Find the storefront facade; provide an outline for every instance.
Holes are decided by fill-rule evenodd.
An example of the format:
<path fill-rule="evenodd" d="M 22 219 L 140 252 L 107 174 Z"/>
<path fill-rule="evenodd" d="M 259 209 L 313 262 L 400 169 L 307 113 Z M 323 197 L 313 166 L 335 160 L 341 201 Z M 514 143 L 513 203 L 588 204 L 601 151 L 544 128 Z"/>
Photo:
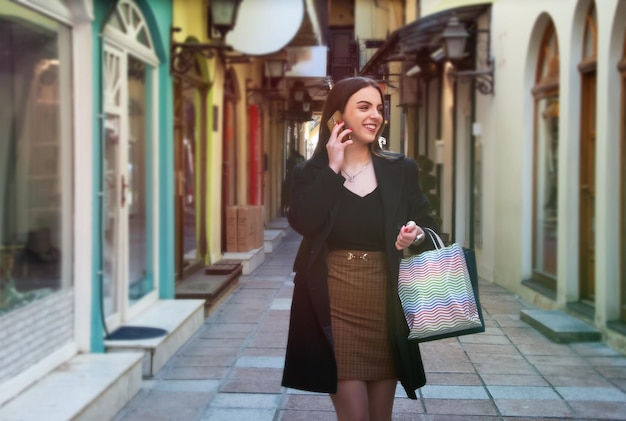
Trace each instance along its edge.
<path fill-rule="evenodd" d="M 173 81 L 170 73 L 169 42 L 172 14 L 172 2 L 81 0 L 1 0 L 0 5 L 0 42 L 4 56 L 0 60 L 0 88 L 3 98 L 0 114 L 1 137 L 0 144 L 0 285 L 0 408 L 14 414 L 35 388 L 47 387 L 48 379 L 72 373 L 79 377 L 103 370 L 99 379 L 107 379 L 98 391 L 98 382 L 90 383 L 90 405 L 104 405 L 111 416 L 139 390 L 142 375 L 153 375 L 204 321 L 203 300 L 174 300 L 175 281 L 174 202 Z M 108 335 L 127 325 L 162 328 L 166 339 L 130 347 Z M 38 400 L 37 410 L 64 418 L 72 405 L 56 406 L 53 389 L 32 393 Z M 84 416 L 90 412 L 81 402 L 74 402 Z M 112 400 L 108 391 L 115 390 L 118 397 Z"/>
<path fill-rule="evenodd" d="M 615 348 L 625 351 L 626 297 L 624 214 L 624 83 L 623 73 L 625 5 L 618 1 L 592 1 L 527 3 L 508 0 L 490 2 L 456 2 L 452 9 L 437 1 L 424 1 L 404 12 L 406 16 L 416 15 L 416 20 L 394 29 L 364 68 L 364 73 L 375 74 L 382 64 L 401 86 L 396 92 L 402 116 L 394 131 L 402 139 L 397 147 L 414 157 L 426 156 L 433 162 L 438 181 L 435 187 L 443 230 L 452 240 L 477 249 L 480 276 L 514 291 L 527 301 L 542 308 L 563 310 L 601 330 L 604 339 Z M 447 57 L 441 41 L 453 15 L 461 22 L 469 38 L 462 59 Z"/>

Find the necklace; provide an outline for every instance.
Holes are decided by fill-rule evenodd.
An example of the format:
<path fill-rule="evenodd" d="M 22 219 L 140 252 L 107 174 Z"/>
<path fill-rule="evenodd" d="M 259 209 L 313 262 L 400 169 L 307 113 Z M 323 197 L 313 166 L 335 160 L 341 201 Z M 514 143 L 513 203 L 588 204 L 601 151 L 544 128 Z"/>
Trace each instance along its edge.
<path fill-rule="evenodd" d="M 342 169 L 342 172 L 347 176 L 348 180 L 348 182 L 352 183 L 356 177 L 360 175 L 368 166 L 371 161 L 371 158 L 356 174 L 352 175 L 351 175 L 344 169 Z"/>

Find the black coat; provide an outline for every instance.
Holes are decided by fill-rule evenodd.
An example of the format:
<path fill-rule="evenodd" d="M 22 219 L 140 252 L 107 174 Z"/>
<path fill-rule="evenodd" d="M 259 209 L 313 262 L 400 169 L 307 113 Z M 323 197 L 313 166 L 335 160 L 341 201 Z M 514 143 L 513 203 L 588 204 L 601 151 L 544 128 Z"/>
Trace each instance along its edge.
<path fill-rule="evenodd" d="M 345 178 L 330 169 L 326 156 L 320 155 L 313 158 L 295 168 L 291 202 L 288 218 L 291 228 L 304 236 L 294 263 L 295 280 L 288 339 L 282 385 L 291 388 L 328 393 L 336 393 L 337 383 L 337 368 L 334 354 L 327 280 L 327 251 L 326 240 L 332 225 L 341 195 Z M 401 251 L 396 250 L 395 243 L 400 227 L 411 219 L 421 226 L 439 230 L 431 215 L 428 201 L 420 186 L 416 161 L 397 154 L 390 159 L 373 157 L 373 164 L 383 202 L 385 231 L 385 250 L 388 256 L 387 319 L 393 343 L 394 356 L 400 382 L 404 387 L 408 397 L 416 399 L 415 390 L 424 385 L 426 381 L 418 344 L 407 339 L 408 329 L 397 292 L 397 283 Z M 433 247 L 427 240 L 412 253 Z"/>

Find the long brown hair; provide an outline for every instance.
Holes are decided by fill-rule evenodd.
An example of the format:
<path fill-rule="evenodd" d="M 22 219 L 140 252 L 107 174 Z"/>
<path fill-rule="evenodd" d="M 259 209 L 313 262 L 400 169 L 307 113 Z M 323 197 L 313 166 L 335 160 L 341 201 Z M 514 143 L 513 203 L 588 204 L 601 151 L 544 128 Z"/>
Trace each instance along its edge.
<path fill-rule="evenodd" d="M 329 93 L 323 108 L 321 123 L 321 127 L 317 145 L 312 155 L 327 154 L 326 148 L 330 135 L 330 131 L 326 123 L 335 111 L 339 110 L 340 112 L 344 113 L 346 104 L 351 96 L 358 91 L 367 87 L 373 87 L 379 92 L 383 106 L 382 114 L 385 115 L 384 103 L 382 91 L 378 83 L 371 78 L 359 76 L 345 78 L 336 83 Z M 374 141 L 370 146 L 370 151 L 377 156 L 385 156 L 386 151 L 382 150 L 378 141 Z M 384 129 L 384 123 L 380 128 L 377 134 L 379 137 Z"/>

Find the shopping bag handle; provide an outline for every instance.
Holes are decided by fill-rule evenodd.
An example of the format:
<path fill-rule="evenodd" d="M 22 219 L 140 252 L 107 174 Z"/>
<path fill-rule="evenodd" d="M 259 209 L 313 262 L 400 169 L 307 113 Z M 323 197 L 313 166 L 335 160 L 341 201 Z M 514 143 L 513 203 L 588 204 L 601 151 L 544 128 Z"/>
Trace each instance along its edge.
<path fill-rule="evenodd" d="M 443 240 L 440 237 L 435 231 L 430 228 L 426 227 L 425 227 L 421 229 L 426 232 L 429 236 L 436 249 L 441 249 L 445 247 Z"/>

